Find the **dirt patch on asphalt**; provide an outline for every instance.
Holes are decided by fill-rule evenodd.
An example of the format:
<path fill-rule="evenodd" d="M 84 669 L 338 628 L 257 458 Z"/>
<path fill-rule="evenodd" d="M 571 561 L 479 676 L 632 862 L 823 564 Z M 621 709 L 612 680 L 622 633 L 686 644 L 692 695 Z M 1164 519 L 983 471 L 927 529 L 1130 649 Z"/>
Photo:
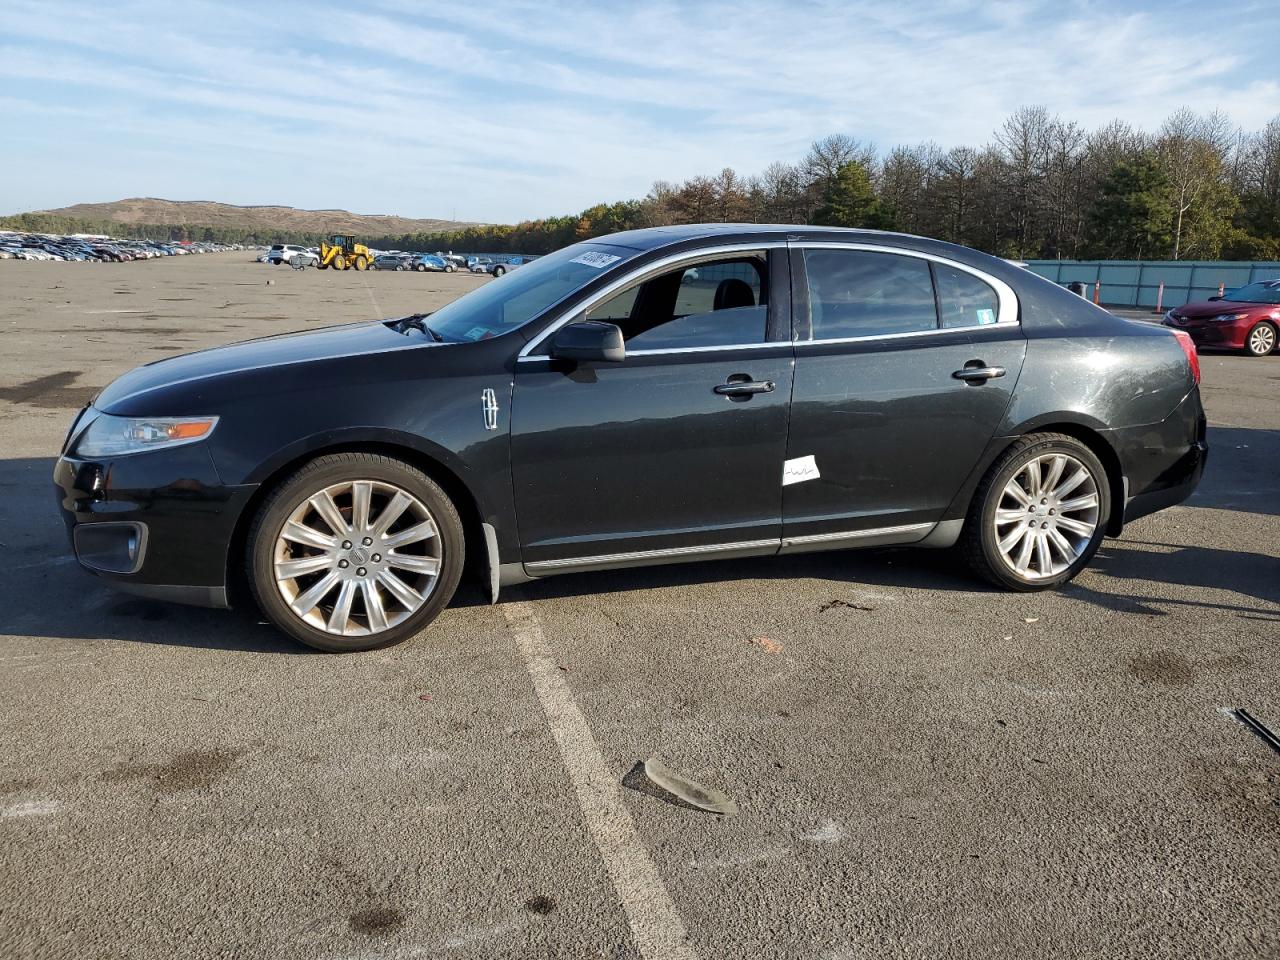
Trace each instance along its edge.
<path fill-rule="evenodd" d="M 400 928 L 404 923 L 404 916 L 400 911 L 385 907 L 375 907 L 359 911 L 351 915 L 348 920 L 350 929 L 358 933 L 374 935 L 384 935 Z"/>
<path fill-rule="evenodd" d="M 133 780 L 150 780 L 153 790 L 158 794 L 166 795 L 187 791 L 204 791 L 229 772 L 245 750 L 216 750 L 184 752 L 173 756 L 168 762 L 153 764 L 126 764 L 102 773 L 101 779 L 107 782 L 119 782 Z"/>
<path fill-rule="evenodd" d="M 1171 685 L 1183 685 L 1191 683 L 1195 675 L 1189 661 L 1180 655 L 1169 651 L 1157 651 L 1140 655 L 1131 660 L 1129 667 L 1131 674 L 1142 682 L 1150 682 Z"/>
<path fill-rule="evenodd" d="M 0 400 L 44 408 L 80 408 L 90 401 L 102 388 L 97 386 L 72 386 L 81 373 L 78 371 L 60 371 L 20 383 L 14 386 L 0 387 Z"/>

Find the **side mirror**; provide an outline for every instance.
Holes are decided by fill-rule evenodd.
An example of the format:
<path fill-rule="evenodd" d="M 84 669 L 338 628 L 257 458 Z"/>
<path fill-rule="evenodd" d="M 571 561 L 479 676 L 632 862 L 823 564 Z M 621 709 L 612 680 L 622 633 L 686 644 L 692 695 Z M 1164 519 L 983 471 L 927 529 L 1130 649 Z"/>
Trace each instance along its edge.
<path fill-rule="evenodd" d="M 1211 302 L 1220 301 L 1224 298 L 1219 295 L 1212 295 L 1206 299 Z"/>
<path fill-rule="evenodd" d="M 561 328 L 554 336 L 551 343 L 550 354 L 553 358 L 575 361 L 594 361 L 619 362 L 625 359 L 625 347 L 621 329 L 615 324 L 583 320 L 570 323 Z"/>

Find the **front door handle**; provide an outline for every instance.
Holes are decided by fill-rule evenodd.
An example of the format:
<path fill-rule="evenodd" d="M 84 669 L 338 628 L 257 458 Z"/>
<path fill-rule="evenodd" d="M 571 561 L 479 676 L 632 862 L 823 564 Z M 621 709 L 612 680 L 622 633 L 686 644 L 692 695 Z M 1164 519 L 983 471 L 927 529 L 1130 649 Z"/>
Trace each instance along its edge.
<path fill-rule="evenodd" d="M 733 398 L 746 398 L 756 394 L 773 392 L 776 386 L 773 380 L 758 381 L 747 379 L 737 379 L 737 377 L 746 375 L 736 375 L 726 383 L 717 385 L 713 388 L 715 393 Z"/>
<path fill-rule="evenodd" d="M 952 377 L 965 381 L 971 385 L 979 385 L 991 379 L 1005 376 L 1006 371 L 1004 367 L 982 365 L 979 360 L 978 365 L 971 366 L 967 365 L 962 369 L 954 372 Z"/>

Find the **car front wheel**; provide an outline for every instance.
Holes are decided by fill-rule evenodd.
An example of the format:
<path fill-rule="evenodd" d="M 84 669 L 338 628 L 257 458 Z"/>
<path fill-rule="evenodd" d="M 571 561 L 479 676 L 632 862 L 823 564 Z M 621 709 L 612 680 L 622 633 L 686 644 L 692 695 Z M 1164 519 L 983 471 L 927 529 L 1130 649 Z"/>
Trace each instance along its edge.
<path fill-rule="evenodd" d="M 329 652 L 363 651 L 401 642 L 425 628 L 450 601 L 459 581 L 464 561 L 464 536 L 458 513 L 445 492 L 423 472 L 398 460 L 362 451 L 322 456 L 303 467 L 278 486 L 260 508 L 248 537 L 246 563 L 250 584 L 260 608 L 277 627 L 307 645 Z"/>
<path fill-rule="evenodd" d="M 1251 329 L 1246 339 L 1245 349 L 1248 354 L 1255 357 L 1267 356 L 1275 349 L 1277 338 L 1277 329 L 1271 323 L 1264 321 L 1259 323 Z"/>
<path fill-rule="evenodd" d="M 1107 473 L 1095 454 L 1080 441 L 1062 434 L 1042 433 L 1020 438 L 994 463 L 979 486 L 965 522 L 961 545 L 973 570 L 996 585 L 1021 592 L 1051 589 L 1070 581 L 1089 563 L 1104 537 L 1111 504 Z"/>

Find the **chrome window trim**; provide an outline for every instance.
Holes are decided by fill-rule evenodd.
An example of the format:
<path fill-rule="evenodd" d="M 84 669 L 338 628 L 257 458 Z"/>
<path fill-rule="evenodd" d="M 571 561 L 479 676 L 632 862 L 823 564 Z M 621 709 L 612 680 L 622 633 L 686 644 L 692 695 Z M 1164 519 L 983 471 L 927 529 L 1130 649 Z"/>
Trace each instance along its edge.
<path fill-rule="evenodd" d="M 898 339 L 961 332 L 1020 327 L 1019 304 L 1016 293 L 1007 283 L 981 270 L 940 255 L 889 245 L 858 242 L 823 241 L 791 241 L 788 247 L 802 252 L 809 249 L 844 249 L 912 257 L 947 266 L 974 276 L 994 289 L 997 295 L 998 310 L 996 323 L 972 325 L 960 327 L 938 327 L 934 329 L 890 334 L 870 334 L 864 336 L 822 339 L 811 338 L 807 340 L 792 340 L 796 345 L 835 344 Z"/>
<path fill-rule="evenodd" d="M 785 239 L 752 243 L 735 243 L 703 247 L 695 251 L 687 250 L 667 256 L 630 271 L 601 290 L 587 303 L 560 315 L 517 353 L 517 362 L 524 360 L 550 360 L 547 356 L 530 356 L 531 352 L 573 318 L 594 308 L 634 281 L 651 273 L 660 272 L 666 268 L 681 262 L 699 260 L 724 254 L 786 249 L 788 245 Z M 674 348 L 666 350 L 628 351 L 628 355 L 650 355 L 682 352 L 741 349 L 741 346 L 712 346 L 695 348 Z M 763 341 L 745 346 L 778 346 L 789 341 Z"/>

